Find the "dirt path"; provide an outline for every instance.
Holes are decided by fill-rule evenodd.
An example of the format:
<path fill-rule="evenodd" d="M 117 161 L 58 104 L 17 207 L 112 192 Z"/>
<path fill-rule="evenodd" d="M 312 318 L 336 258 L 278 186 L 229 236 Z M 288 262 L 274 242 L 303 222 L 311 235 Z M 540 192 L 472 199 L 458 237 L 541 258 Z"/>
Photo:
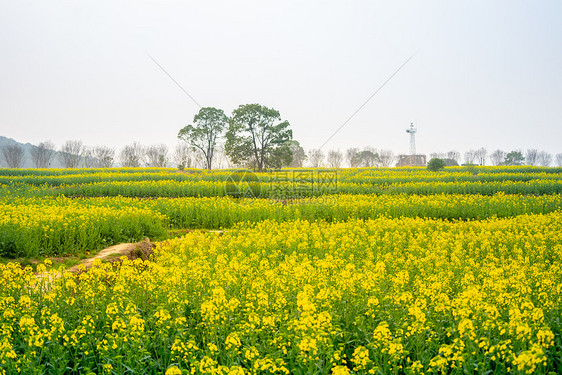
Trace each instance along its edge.
<path fill-rule="evenodd" d="M 87 269 L 92 267 L 93 263 L 96 259 L 105 260 L 118 260 L 121 256 L 125 256 L 131 259 L 135 259 L 139 258 L 146 259 L 152 253 L 152 249 L 156 246 L 148 238 L 143 241 L 134 243 L 123 243 L 106 248 L 102 250 L 92 258 L 85 259 L 78 264 L 67 269 L 67 271 L 75 273 L 79 272 L 83 268 Z"/>
<path fill-rule="evenodd" d="M 72 273 L 77 274 L 86 270 L 92 267 L 95 260 L 97 259 L 109 261 L 113 261 L 118 260 L 122 255 L 132 260 L 139 258 L 146 259 L 152 254 L 153 249 L 156 245 L 147 238 L 143 241 L 132 243 L 123 243 L 109 247 L 100 251 L 100 252 L 93 257 L 83 260 L 78 264 L 64 270 Z M 52 287 L 54 280 L 62 277 L 63 273 L 61 272 L 47 272 L 41 273 L 35 272 L 34 274 L 40 282 L 35 287 L 40 284 L 45 292 L 49 291 Z"/>
<path fill-rule="evenodd" d="M 79 263 L 67 269 L 66 271 L 74 273 L 79 273 L 84 269 L 88 269 L 92 267 L 95 260 L 97 259 L 109 261 L 113 261 L 118 260 L 122 255 L 132 260 L 139 258 L 148 259 L 156 244 L 152 242 L 147 237 L 145 240 L 133 243 L 122 243 L 106 248 L 102 250 L 94 256 L 83 260 Z M 184 229 L 176 231 L 178 236 L 194 231 L 192 229 Z M 224 230 L 204 230 L 205 232 L 222 234 Z"/>
<path fill-rule="evenodd" d="M 77 274 L 86 270 L 92 267 L 95 260 L 98 259 L 108 261 L 117 261 L 122 255 L 132 260 L 139 258 L 145 260 L 149 258 L 157 244 L 152 242 L 147 237 L 145 240 L 133 243 L 122 243 L 106 248 L 102 250 L 94 256 L 83 260 L 79 263 L 65 270 L 66 271 Z M 62 273 L 41 273 L 35 272 L 34 275 L 39 279 L 48 279 L 47 283 L 45 284 L 46 290 L 49 290 L 52 284 L 53 280 L 62 276 Z M 203 232 L 223 234 L 224 230 L 207 230 Z M 187 233 L 193 231 L 190 229 L 186 229 L 178 231 L 178 235 Z"/>

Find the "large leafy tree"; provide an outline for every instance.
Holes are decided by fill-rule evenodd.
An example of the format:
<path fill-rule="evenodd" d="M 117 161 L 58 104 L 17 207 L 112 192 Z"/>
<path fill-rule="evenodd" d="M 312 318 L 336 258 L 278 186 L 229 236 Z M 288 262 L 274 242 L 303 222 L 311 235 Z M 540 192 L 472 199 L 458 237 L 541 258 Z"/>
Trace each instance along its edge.
<path fill-rule="evenodd" d="M 181 129 L 178 134 L 178 138 L 186 142 L 193 150 L 201 153 L 205 161 L 206 168 L 210 170 L 212 166 L 212 162 L 217 144 L 217 139 L 221 137 L 224 130 L 228 122 L 228 118 L 222 110 L 210 107 L 204 107 L 194 116 L 193 125 L 188 125 Z"/>
<path fill-rule="evenodd" d="M 252 165 L 260 172 L 265 168 L 279 168 L 292 162 L 292 153 L 289 142 L 292 138 L 292 130 L 290 130 L 288 121 L 282 121 L 278 111 L 258 104 L 249 104 L 240 106 L 233 112 L 226 135 L 225 151 L 234 164 L 247 164 Z"/>
<path fill-rule="evenodd" d="M 427 169 L 430 171 L 437 172 L 445 168 L 446 164 L 445 160 L 444 160 L 440 158 L 433 158 L 428 162 L 427 167 Z"/>
<path fill-rule="evenodd" d="M 504 163 L 506 165 L 523 165 L 525 158 L 520 151 L 511 151 L 506 155 Z"/>

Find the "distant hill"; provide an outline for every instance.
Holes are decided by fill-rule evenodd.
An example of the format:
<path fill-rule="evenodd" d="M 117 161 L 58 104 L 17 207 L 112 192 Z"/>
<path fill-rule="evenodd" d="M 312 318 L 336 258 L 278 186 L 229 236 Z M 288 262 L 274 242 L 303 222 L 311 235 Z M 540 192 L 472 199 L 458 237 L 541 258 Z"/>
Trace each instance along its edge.
<path fill-rule="evenodd" d="M 25 143 L 25 144 L 18 142 L 13 139 L 2 136 L 0 136 L 0 167 L 4 168 L 8 167 L 2 152 L 2 147 L 10 145 L 17 144 L 23 147 L 24 151 L 24 155 L 23 168 L 33 168 L 34 166 L 32 162 L 31 155 L 31 150 L 38 147 L 29 143 Z M 63 168 L 58 158 L 59 152 L 55 152 L 55 155 L 51 163 L 51 168 Z"/>

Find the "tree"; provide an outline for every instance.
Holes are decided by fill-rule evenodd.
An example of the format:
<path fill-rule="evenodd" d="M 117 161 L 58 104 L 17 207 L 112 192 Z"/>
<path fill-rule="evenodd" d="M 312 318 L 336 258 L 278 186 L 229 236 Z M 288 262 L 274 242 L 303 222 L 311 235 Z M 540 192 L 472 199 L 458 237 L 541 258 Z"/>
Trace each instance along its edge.
<path fill-rule="evenodd" d="M 259 172 L 268 167 L 278 168 L 292 161 L 292 152 L 288 143 L 292 138 L 292 132 L 289 128 L 289 121 L 282 121 L 279 112 L 258 104 L 241 105 L 233 112 L 226 135 L 225 151 L 233 163 L 237 164 L 244 163 L 253 163 Z"/>
<path fill-rule="evenodd" d="M 475 161 L 477 156 L 476 155 L 477 150 L 469 150 L 465 152 L 465 164 L 474 164 Z"/>
<path fill-rule="evenodd" d="M 343 155 L 339 150 L 335 151 L 336 150 L 332 150 L 328 152 L 327 157 L 327 161 L 328 165 L 332 168 L 340 168 L 342 164 L 343 160 Z"/>
<path fill-rule="evenodd" d="M 289 167 L 294 168 L 299 168 L 303 167 L 304 162 L 307 158 L 306 152 L 305 152 L 303 148 L 298 141 L 294 140 L 292 140 L 287 142 L 292 153 L 292 160 L 288 165 Z"/>
<path fill-rule="evenodd" d="M 454 160 L 457 164 L 458 165 L 461 159 L 461 155 L 460 152 L 452 150 L 454 151 L 451 151 L 447 152 L 446 158 L 449 159 Z"/>
<path fill-rule="evenodd" d="M 381 149 L 379 155 L 381 166 L 387 168 L 392 166 L 396 159 L 396 157 L 393 151 L 391 150 L 386 149 Z"/>
<path fill-rule="evenodd" d="M 16 143 L 17 144 L 8 145 L 3 147 L 2 150 L 3 155 L 9 168 L 21 168 L 23 162 L 24 154 L 24 150 L 22 146 Z"/>
<path fill-rule="evenodd" d="M 107 146 L 95 146 L 92 151 L 93 156 L 96 161 L 96 166 L 100 168 L 108 168 L 112 167 L 114 163 L 115 153 L 115 149 Z"/>
<path fill-rule="evenodd" d="M 145 149 L 140 143 L 134 142 L 133 144 L 125 146 L 121 151 L 119 155 L 120 162 L 123 167 L 131 167 L 136 168 L 141 167 L 143 158 L 145 153 Z"/>
<path fill-rule="evenodd" d="M 474 150 L 474 154 L 477 162 L 477 164 L 482 165 L 482 166 L 485 165 L 486 158 L 487 156 L 487 152 L 486 148 L 483 148 L 483 147 L 477 150 Z"/>
<path fill-rule="evenodd" d="M 60 150 L 59 157 L 60 161 L 64 168 L 78 168 L 81 160 L 84 147 L 82 141 L 76 140 L 68 140 L 62 145 Z"/>
<path fill-rule="evenodd" d="M 212 162 L 217 142 L 217 138 L 221 137 L 229 118 L 225 115 L 223 110 L 218 109 L 211 107 L 203 107 L 194 117 L 193 121 L 194 125 L 188 125 L 181 129 L 178 134 L 178 139 L 185 141 L 195 151 L 200 151 L 203 155 L 208 170 L 212 169 Z"/>
<path fill-rule="evenodd" d="M 538 156 L 538 165 L 545 167 L 549 167 L 552 162 L 552 155 L 549 153 L 545 151 L 541 151 Z"/>
<path fill-rule="evenodd" d="M 309 163 L 312 168 L 318 168 L 322 166 L 325 158 L 324 153 L 319 149 L 313 149 L 308 152 L 308 157 Z"/>
<path fill-rule="evenodd" d="M 30 152 L 31 156 L 32 162 L 35 168 L 47 168 L 50 164 L 55 154 L 55 147 L 53 143 L 49 141 L 44 142 L 40 142 L 38 146 L 32 148 Z"/>
<path fill-rule="evenodd" d="M 355 154 L 353 159 L 352 164 L 359 167 L 376 167 L 380 162 L 379 155 L 371 150 L 366 149 Z"/>
<path fill-rule="evenodd" d="M 93 148 L 86 146 L 85 145 L 82 149 L 80 162 L 81 160 L 81 166 L 85 168 L 96 168 L 98 167 L 98 163 L 96 159 L 94 158 L 93 153 Z"/>
<path fill-rule="evenodd" d="M 176 145 L 173 155 L 173 159 L 178 169 L 182 170 L 186 168 L 191 168 L 193 160 L 192 161 L 191 148 L 186 143 L 182 142 Z"/>
<path fill-rule="evenodd" d="M 525 158 L 522 154 L 521 151 L 511 151 L 506 155 L 504 163 L 506 165 L 521 165 L 525 162 Z"/>
<path fill-rule="evenodd" d="M 556 153 L 556 158 L 555 158 L 557 166 L 560 167 L 562 167 L 562 153 L 558 153 L 557 155 Z"/>
<path fill-rule="evenodd" d="M 147 166 L 152 167 L 163 168 L 167 166 L 168 160 L 168 147 L 164 144 L 157 145 L 153 145 L 146 148 L 145 154 L 146 162 Z"/>
<path fill-rule="evenodd" d="M 446 164 L 444 160 L 439 158 L 433 158 L 428 162 L 427 167 L 427 169 L 430 171 L 436 172 L 441 170 L 445 168 Z"/>
<path fill-rule="evenodd" d="M 525 157 L 525 162 L 527 165 L 531 165 L 534 166 L 538 164 L 539 158 L 539 151 L 536 149 L 527 149 Z"/>
<path fill-rule="evenodd" d="M 493 165 L 498 166 L 504 164 L 504 163 L 507 153 L 503 151 L 498 149 L 499 150 L 495 150 L 490 156 L 490 160 L 491 159 Z"/>
<path fill-rule="evenodd" d="M 224 149 L 224 144 L 219 144 L 216 146 L 215 155 L 213 161 L 213 168 L 215 168 L 220 169 L 224 167 L 231 168 L 232 165 Z"/>
<path fill-rule="evenodd" d="M 350 168 L 356 168 L 360 165 L 356 165 L 355 162 L 359 161 L 358 160 L 356 157 L 356 155 L 359 151 L 359 149 L 357 148 L 350 148 L 346 150 L 346 158 Z"/>
<path fill-rule="evenodd" d="M 459 166 L 458 161 L 459 159 L 460 161 L 460 153 L 455 151 L 451 151 L 447 153 L 431 153 L 430 156 L 430 160 L 435 158 L 443 160 L 445 164 L 445 166 L 449 167 L 450 166 Z M 476 152 L 470 151 L 471 153 L 475 153 Z"/>

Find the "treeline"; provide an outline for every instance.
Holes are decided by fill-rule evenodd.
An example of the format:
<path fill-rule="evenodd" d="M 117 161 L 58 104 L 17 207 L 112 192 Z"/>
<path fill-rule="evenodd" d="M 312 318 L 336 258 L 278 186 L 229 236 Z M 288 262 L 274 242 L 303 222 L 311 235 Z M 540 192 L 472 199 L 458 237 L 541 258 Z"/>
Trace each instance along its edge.
<path fill-rule="evenodd" d="M 180 142 L 172 150 L 166 144 L 145 145 L 135 142 L 125 146 L 119 150 L 106 146 L 88 146 L 79 140 L 70 140 L 57 147 L 52 142 L 46 141 L 30 149 L 30 155 L 33 168 L 52 168 L 55 160 L 64 168 L 109 168 L 118 166 L 135 168 L 142 167 L 161 168 L 166 167 L 181 168 L 207 168 L 206 159 L 186 142 Z M 287 142 L 291 152 L 290 163 L 282 163 L 282 167 L 344 168 L 394 167 L 398 156 L 390 149 L 379 149 L 369 146 L 362 149 L 349 147 L 346 151 L 334 150 L 323 151 L 318 149 L 305 150 L 295 139 Z M 472 165 L 484 165 L 503 166 L 523 165 L 549 167 L 555 166 L 562 167 L 562 153 L 554 155 L 537 149 L 522 150 L 507 152 L 498 149 L 489 154 L 485 148 L 465 152 L 463 157 L 460 152 L 455 151 L 430 153 L 430 159 L 437 158 L 444 160 L 447 166 Z M 18 143 L 1 147 L 1 155 L 8 168 L 23 168 L 25 155 L 24 147 Z M 243 167 L 253 167 L 252 162 L 237 164 L 232 163 L 225 151 L 224 143 L 220 143 L 215 146 L 211 169 Z"/>
<path fill-rule="evenodd" d="M 203 107 L 194 117 L 192 123 L 179 130 L 177 137 L 179 142 L 171 152 L 166 144 L 146 145 L 135 142 L 125 146 L 118 152 L 115 148 L 102 145 L 86 146 L 81 140 L 68 140 L 58 148 L 51 142 L 42 142 L 36 146 L 31 146 L 30 153 L 33 168 L 50 168 L 55 157 L 63 168 L 107 168 L 115 166 L 128 167 L 163 167 L 219 169 L 224 168 L 252 168 L 258 171 L 287 167 L 338 168 L 348 166 L 352 168 L 393 167 L 398 159 L 392 150 L 375 148 L 370 146 L 361 149 L 352 147 L 345 151 L 313 149 L 306 152 L 298 141 L 294 140 L 289 122 L 282 119 L 278 111 L 258 104 L 245 104 L 235 109 L 229 118 L 223 110 L 211 107 Z M 495 166 L 503 165 L 562 166 L 562 153 L 555 155 L 535 149 L 527 149 L 525 156 L 521 150 L 507 152 L 498 149 L 490 153 L 484 148 L 465 151 L 463 159 L 458 151 L 430 153 L 430 159 L 442 159 L 445 166 L 472 165 L 487 165 L 488 160 Z M 1 153 L 8 168 L 22 168 L 24 160 L 24 149 L 21 144 L 14 143 L 2 146 Z"/>
<path fill-rule="evenodd" d="M 64 168 L 110 168 L 115 166 L 132 167 L 151 167 L 160 168 L 168 166 L 174 159 L 190 165 L 193 156 L 186 145 L 179 144 L 171 154 L 167 145 L 163 144 L 144 146 L 137 142 L 127 145 L 117 152 L 115 148 L 107 146 L 88 146 L 79 140 L 68 140 L 58 148 L 51 141 L 41 142 L 38 146 L 34 146 L 29 150 L 33 168 L 51 168 L 56 162 Z M 22 145 L 17 143 L 3 146 L 1 151 L 8 168 L 20 168 L 24 165 L 25 151 Z"/>
<path fill-rule="evenodd" d="M 445 153 L 439 152 L 430 154 L 430 159 L 438 158 L 444 160 L 447 166 L 457 166 L 462 164 L 469 165 L 487 165 L 488 160 L 492 166 L 516 166 L 520 165 L 539 166 L 546 167 L 555 166 L 562 167 L 562 153 L 554 155 L 547 152 L 532 148 L 525 151 L 525 153 L 521 150 L 515 150 L 508 152 L 498 149 L 490 153 L 484 148 L 467 150 L 464 154 L 464 158 L 461 158 L 461 153 L 456 151 L 450 151 Z"/>

